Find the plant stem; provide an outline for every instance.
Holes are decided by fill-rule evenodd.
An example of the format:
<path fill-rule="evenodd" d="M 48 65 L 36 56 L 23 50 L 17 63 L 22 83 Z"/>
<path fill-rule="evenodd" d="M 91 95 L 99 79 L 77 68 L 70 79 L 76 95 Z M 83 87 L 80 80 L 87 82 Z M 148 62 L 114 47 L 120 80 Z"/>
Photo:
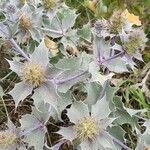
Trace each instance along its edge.
<path fill-rule="evenodd" d="M 6 105 L 2 96 L 0 96 L 0 98 L 2 101 L 6 114 L 7 118 L 9 118 L 9 117 Z"/>
<path fill-rule="evenodd" d="M 55 30 L 43 28 L 40 28 L 41 30 L 53 33 L 58 34 L 62 36 L 63 36 L 63 32 Z"/>
<path fill-rule="evenodd" d="M 58 84 L 62 84 L 69 81 L 73 80 L 89 72 L 87 70 L 81 73 L 66 79 L 58 80 L 56 78 L 55 83 Z"/>
<path fill-rule="evenodd" d="M 130 148 L 117 139 L 118 138 L 112 137 L 114 142 L 119 145 L 125 150 L 131 150 L 131 148 Z"/>
<path fill-rule="evenodd" d="M 43 129 L 43 124 L 41 123 L 34 126 L 34 127 L 27 130 L 22 131 L 20 134 L 21 138 L 22 136 L 26 136 L 30 134 L 32 134 L 30 133 L 42 127 Z"/>
<path fill-rule="evenodd" d="M 2 82 L 7 78 L 14 72 L 12 71 L 9 73 L 0 80 Z"/>
<path fill-rule="evenodd" d="M 25 52 L 19 47 L 13 38 L 12 38 L 9 40 L 17 52 L 19 52 L 22 56 L 28 60 L 29 60 L 29 58 Z"/>
<path fill-rule="evenodd" d="M 118 57 L 122 57 L 120 56 L 124 55 L 125 52 L 123 51 L 115 55 L 103 60 L 100 62 L 98 63 L 102 64 L 106 62 L 114 59 Z"/>

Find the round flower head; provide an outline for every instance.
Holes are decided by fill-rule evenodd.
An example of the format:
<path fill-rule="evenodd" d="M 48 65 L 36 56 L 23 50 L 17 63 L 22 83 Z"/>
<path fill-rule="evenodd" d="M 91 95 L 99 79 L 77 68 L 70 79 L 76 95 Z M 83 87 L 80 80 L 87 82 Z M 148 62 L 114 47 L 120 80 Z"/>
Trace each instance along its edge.
<path fill-rule="evenodd" d="M 124 48 L 128 54 L 136 54 L 134 53 L 138 50 L 143 50 L 145 46 L 145 44 L 147 41 L 146 35 L 145 34 L 143 30 L 139 29 L 135 29 L 131 31 L 127 34 L 126 33 L 126 37 L 122 39 L 124 46 Z"/>
<path fill-rule="evenodd" d="M 13 146 L 15 143 L 16 145 L 17 139 L 17 138 L 16 134 L 11 131 L 7 130 L 5 131 L 0 131 L 0 147 L 4 148 L 5 149 L 6 149 Z"/>
<path fill-rule="evenodd" d="M 20 130 L 21 129 L 17 128 L 16 127 L 9 119 L 8 117 L 7 127 L 9 128 L 6 130 L 0 131 L 0 150 L 14 150 L 18 149 L 19 150 L 23 150 L 25 149 L 25 145 L 23 141 L 22 142 L 23 137 L 20 136 Z"/>
<path fill-rule="evenodd" d="M 114 11 L 114 12 L 109 21 L 110 21 L 110 25 L 109 26 L 111 33 L 115 33 L 114 34 L 118 33 L 118 31 L 121 31 L 124 24 L 124 18 L 122 16 L 122 11 L 120 10 L 116 11 Z"/>
<path fill-rule="evenodd" d="M 97 35 L 101 37 L 105 37 L 110 35 L 109 30 L 109 25 L 107 20 L 103 19 L 101 20 L 99 20 L 95 22 L 94 26 L 94 30 L 96 34 Z"/>
<path fill-rule="evenodd" d="M 45 79 L 45 72 L 42 67 L 43 66 L 41 66 L 38 64 L 34 63 L 30 62 L 32 63 L 28 62 L 30 63 L 25 63 L 23 68 L 22 75 L 21 77 L 23 81 L 27 83 L 32 85 L 33 87 L 37 87 L 43 83 Z"/>
<path fill-rule="evenodd" d="M 44 8 L 49 9 L 53 9 L 56 5 L 56 0 L 42 0 Z"/>
<path fill-rule="evenodd" d="M 25 14 L 23 14 L 20 19 L 19 22 L 20 27 L 24 30 L 28 30 L 32 28 L 32 22 L 30 18 L 31 17 L 29 17 Z"/>
<path fill-rule="evenodd" d="M 92 140 L 95 136 L 96 138 L 96 136 L 99 132 L 99 126 L 95 119 L 91 117 L 86 117 L 80 120 L 79 121 L 75 126 L 74 128 L 76 132 L 76 136 L 80 139 L 84 140 L 86 139 L 90 139 Z"/>

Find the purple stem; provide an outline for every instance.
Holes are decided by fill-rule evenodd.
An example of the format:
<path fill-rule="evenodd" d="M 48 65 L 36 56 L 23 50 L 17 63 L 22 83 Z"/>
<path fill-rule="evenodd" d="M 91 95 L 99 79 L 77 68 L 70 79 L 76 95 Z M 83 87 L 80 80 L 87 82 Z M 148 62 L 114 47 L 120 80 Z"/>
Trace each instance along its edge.
<path fill-rule="evenodd" d="M 62 84 L 69 81 L 73 80 L 89 72 L 87 70 L 81 73 L 66 79 L 59 80 L 55 79 L 55 83 L 58 84 Z"/>
<path fill-rule="evenodd" d="M 112 137 L 114 142 L 119 145 L 125 150 L 132 150 L 130 148 L 117 139 L 118 138 Z"/>
<path fill-rule="evenodd" d="M 12 38 L 9 40 L 17 52 L 19 52 L 22 56 L 28 60 L 29 60 L 29 58 L 25 52 L 19 47 L 13 38 Z"/>
<path fill-rule="evenodd" d="M 27 130 L 22 131 L 20 134 L 21 137 L 24 136 L 31 134 L 31 132 L 32 132 L 42 127 L 43 129 L 43 124 L 41 123 L 37 124 L 34 126 L 34 127 Z"/>
<path fill-rule="evenodd" d="M 49 149 L 53 150 L 59 150 L 62 144 L 66 143 L 68 141 L 64 139 L 65 140 L 63 140 L 60 141 Z"/>
<path fill-rule="evenodd" d="M 101 64 L 114 59 L 118 57 L 120 57 L 124 55 L 126 53 L 123 51 L 115 55 L 110 57 L 107 59 L 105 59 L 98 63 L 100 63 Z"/>

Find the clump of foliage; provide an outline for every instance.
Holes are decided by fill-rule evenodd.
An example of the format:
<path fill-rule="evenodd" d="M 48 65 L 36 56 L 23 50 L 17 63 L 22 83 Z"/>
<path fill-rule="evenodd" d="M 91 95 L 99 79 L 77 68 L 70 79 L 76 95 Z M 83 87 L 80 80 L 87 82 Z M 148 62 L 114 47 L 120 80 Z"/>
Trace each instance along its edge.
<path fill-rule="evenodd" d="M 139 17 L 135 15 L 125 8 L 119 8 L 109 15 L 109 9 L 108 2 L 104 1 L 90 1 L 86 0 L 81 2 L 80 6 L 84 8 L 87 15 L 86 17 L 79 13 L 76 4 L 71 5 L 77 9 L 72 9 L 70 6 L 71 0 L 66 2 L 50 0 L 3 0 L 0 4 L 0 46 L 6 55 L 6 60 L 9 67 L 5 76 L 1 78 L 0 94 L 0 98 L 2 106 L 1 112 L 4 117 L 2 121 L 3 125 L 0 132 L 0 149 L 13 150 L 28 150 L 32 149 L 37 150 L 51 150 L 66 149 L 89 150 L 129 150 L 133 149 L 138 150 L 145 150 L 150 148 L 150 108 L 149 101 L 150 97 L 149 93 L 150 89 L 150 68 L 148 63 L 139 74 L 139 68 L 144 66 L 144 61 L 142 55 L 148 42 L 148 38 L 144 31 L 144 27 Z M 95 17 L 93 20 L 90 19 L 91 15 Z M 80 20 L 83 17 L 87 22 Z M 8 83 L 5 82 L 9 79 Z"/>

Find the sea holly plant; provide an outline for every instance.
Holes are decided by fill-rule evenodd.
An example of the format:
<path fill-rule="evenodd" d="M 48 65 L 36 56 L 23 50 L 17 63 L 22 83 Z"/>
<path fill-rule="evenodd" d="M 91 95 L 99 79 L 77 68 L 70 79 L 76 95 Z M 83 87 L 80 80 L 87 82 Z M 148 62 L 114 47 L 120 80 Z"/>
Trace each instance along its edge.
<path fill-rule="evenodd" d="M 107 149 L 107 148 L 111 149 L 115 149 L 115 145 L 114 145 L 112 137 L 107 133 L 106 128 L 113 122 L 114 118 L 109 118 L 110 111 L 109 106 L 109 102 L 106 101 L 106 97 L 104 95 L 103 99 L 99 100 L 98 100 L 96 104 L 92 106 L 92 109 L 90 113 L 87 105 L 81 102 L 74 102 L 71 107 L 68 111 L 68 116 L 70 120 L 74 125 L 73 126 L 65 127 L 61 128 L 60 131 L 57 132 L 62 135 L 64 140 L 65 139 L 69 140 L 72 142 L 76 140 L 78 140 L 74 143 L 78 143 L 80 146 L 82 150 L 87 149 L 87 150 L 96 149 Z M 81 111 L 82 109 L 82 113 Z"/>
<path fill-rule="evenodd" d="M 75 149 L 76 150 L 119 150 L 123 149 L 128 150 L 134 149 L 139 150 L 144 150 L 148 149 L 150 144 L 149 139 L 149 101 L 145 100 L 149 92 L 149 68 L 146 74 L 142 79 L 141 83 L 133 85 L 142 89 L 146 96 L 141 98 L 146 106 L 137 104 L 138 98 L 135 93 L 134 99 L 125 89 L 129 82 L 130 85 L 135 83 L 138 77 L 134 77 L 140 63 L 144 65 L 142 57 L 142 53 L 147 45 L 148 40 L 144 31 L 144 28 L 138 16 L 132 14 L 129 10 L 125 9 L 114 10 L 114 13 L 109 17 L 92 18 L 88 10 L 86 9 L 87 18 L 84 24 L 80 19 L 81 12 L 66 5 L 68 1 L 40 0 L 4 0 L 0 5 L 0 43 L 0 58 L 3 51 L 7 53 L 6 59 L 9 73 L 0 80 L 2 87 L 0 85 L 0 107 L 5 109 L 0 109 L 0 113 L 7 121 L 7 127 L 0 130 L 0 149 L 13 150 L 24 150 L 28 149 L 41 150 Z M 100 12 L 99 8 L 103 8 L 105 13 L 109 10 L 103 1 L 86 1 L 89 9 L 96 13 Z M 118 80 L 127 79 L 123 84 L 119 84 Z M 5 82 L 9 78 L 9 83 Z M 6 113 L 7 119 L 5 118 Z"/>

